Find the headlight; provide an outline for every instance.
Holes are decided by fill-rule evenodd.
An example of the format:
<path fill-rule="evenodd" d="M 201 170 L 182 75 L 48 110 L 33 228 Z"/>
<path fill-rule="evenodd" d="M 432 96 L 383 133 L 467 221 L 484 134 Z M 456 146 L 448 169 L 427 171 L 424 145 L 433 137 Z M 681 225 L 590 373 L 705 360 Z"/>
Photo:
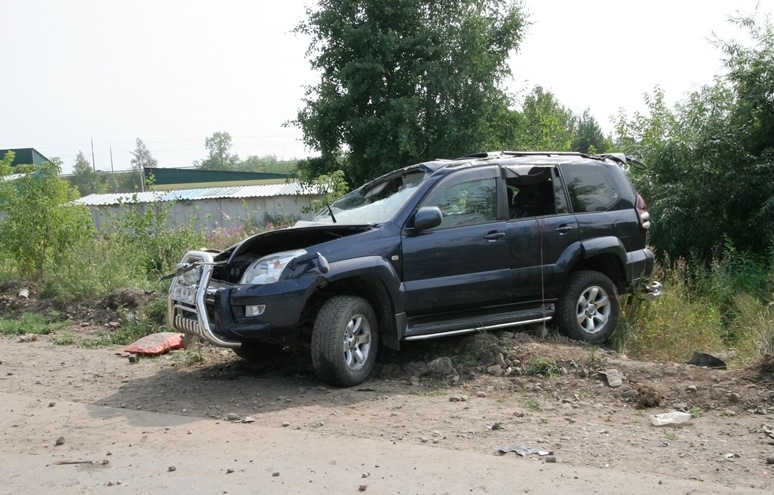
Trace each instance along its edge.
<path fill-rule="evenodd" d="M 295 250 L 291 251 L 281 252 L 266 256 L 252 263 L 245 272 L 240 280 L 240 284 L 244 284 L 257 285 L 273 283 L 278 281 L 281 274 L 284 269 L 290 261 L 297 257 L 308 253 L 304 250 Z"/>

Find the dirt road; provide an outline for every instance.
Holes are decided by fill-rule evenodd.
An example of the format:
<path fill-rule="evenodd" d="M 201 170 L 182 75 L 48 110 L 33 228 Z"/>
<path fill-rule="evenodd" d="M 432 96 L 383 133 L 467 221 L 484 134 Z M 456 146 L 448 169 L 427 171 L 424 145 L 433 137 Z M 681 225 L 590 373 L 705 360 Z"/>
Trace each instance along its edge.
<path fill-rule="evenodd" d="M 228 351 L 206 347 L 202 351 L 203 362 L 192 364 L 189 352 L 130 363 L 118 348 L 87 349 L 54 345 L 48 336 L 29 342 L 0 337 L 0 423 L 3 432 L 0 453 L 0 495 L 34 493 L 215 493 L 354 493 L 364 489 L 369 493 L 399 494 L 516 493 L 773 493 L 774 443 L 770 427 L 771 377 L 766 370 L 738 372 L 708 370 L 685 365 L 641 363 L 613 355 L 589 355 L 588 349 L 500 336 L 499 342 L 515 346 L 521 358 L 551 355 L 564 371 L 558 377 L 510 376 L 483 369 L 447 379 L 429 373 L 423 363 L 381 364 L 378 376 L 355 389 L 330 389 L 320 385 L 302 364 L 263 368 L 247 366 Z M 698 417 L 678 426 L 653 427 L 648 416 L 676 408 L 691 409 Z M 624 384 L 615 388 L 588 369 L 591 363 L 621 372 Z M 661 406 L 645 410 L 634 407 L 648 387 L 661 397 Z M 552 453 L 553 463 L 546 454 L 497 454 L 504 447 L 525 447 Z M 450 342 L 449 351 L 465 342 Z"/>

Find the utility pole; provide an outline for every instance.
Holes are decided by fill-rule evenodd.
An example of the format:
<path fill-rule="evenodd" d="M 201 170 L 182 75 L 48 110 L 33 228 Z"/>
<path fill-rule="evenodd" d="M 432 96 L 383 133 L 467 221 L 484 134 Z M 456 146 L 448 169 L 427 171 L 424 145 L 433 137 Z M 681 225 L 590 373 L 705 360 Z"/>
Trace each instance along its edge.
<path fill-rule="evenodd" d="M 95 162 L 94 147 L 93 142 L 93 138 L 91 139 L 91 143 L 92 161 L 93 171 L 96 171 Z"/>
<path fill-rule="evenodd" d="M 114 167 L 112 151 L 112 144 L 110 147 L 110 154 L 111 170 L 111 174 L 115 173 L 114 172 Z"/>

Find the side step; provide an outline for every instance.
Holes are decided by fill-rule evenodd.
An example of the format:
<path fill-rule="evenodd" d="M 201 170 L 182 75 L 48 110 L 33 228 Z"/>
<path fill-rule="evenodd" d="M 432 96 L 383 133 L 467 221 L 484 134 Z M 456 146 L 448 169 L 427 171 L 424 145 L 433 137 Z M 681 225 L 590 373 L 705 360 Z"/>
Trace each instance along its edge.
<path fill-rule="evenodd" d="M 554 304 L 550 304 L 545 309 L 541 308 L 486 315 L 472 316 L 433 321 L 423 321 L 409 322 L 403 340 L 407 341 L 428 339 L 503 328 L 539 323 L 551 320 L 555 312 Z"/>

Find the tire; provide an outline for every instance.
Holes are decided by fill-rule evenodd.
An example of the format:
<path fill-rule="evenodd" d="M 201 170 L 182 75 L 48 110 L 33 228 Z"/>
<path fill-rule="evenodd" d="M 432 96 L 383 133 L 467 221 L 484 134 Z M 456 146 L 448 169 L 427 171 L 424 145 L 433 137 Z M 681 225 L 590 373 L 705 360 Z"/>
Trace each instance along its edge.
<path fill-rule="evenodd" d="M 315 371 L 323 382 L 336 386 L 349 387 L 357 385 L 366 380 L 374 367 L 378 346 L 378 330 L 376 316 L 370 304 L 364 298 L 353 296 L 334 296 L 324 303 L 315 320 L 312 336 L 312 360 Z"/>
<path fill-rule="evenodd" d="M 603 344 L 608 340 L 616 328 L 620 313 L 620 304 L 616 288 L 611 279 L 601 272 L 593 271 L 579 271 L 570 273 L 558 301 L 557 314 L 559 330 L 568 337 L 592 344 Z"/>
<path fill-rule="evenodd" d="M 232 350 L 240 357 L 250 362 L 259 363 L 263 362 L 278 354 L 282 351 L 282 346 L 278 345 L 259 342 L 243 342 L 241 346 Z"/>

